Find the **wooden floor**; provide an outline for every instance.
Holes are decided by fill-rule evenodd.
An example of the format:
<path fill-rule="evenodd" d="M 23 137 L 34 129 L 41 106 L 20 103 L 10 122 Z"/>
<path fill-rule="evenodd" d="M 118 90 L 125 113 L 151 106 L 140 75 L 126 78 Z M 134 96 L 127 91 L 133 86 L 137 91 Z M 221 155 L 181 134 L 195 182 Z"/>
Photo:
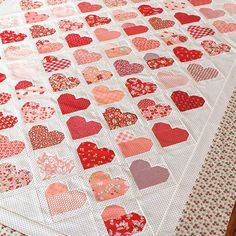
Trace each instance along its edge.
<path fill-rule="evenodd" d="M 235 204 L 230 220 L 227 230 L 227 232 L 225 236 L 236 236 L 236 204 Z"/>

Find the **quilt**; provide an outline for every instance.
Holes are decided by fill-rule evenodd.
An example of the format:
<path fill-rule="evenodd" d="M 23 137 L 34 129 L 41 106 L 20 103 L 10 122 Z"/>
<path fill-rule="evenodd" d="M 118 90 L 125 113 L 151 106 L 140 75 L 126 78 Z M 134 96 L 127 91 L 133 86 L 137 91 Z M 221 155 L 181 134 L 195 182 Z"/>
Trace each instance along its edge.
<path fill-rule="evenodd" d="M 208 151 L 236 84 L 235 50 L 236 46 L 236 3 L 229 0 L 6 0 L 0 0 L 0 189 L 0 234 L 39 236 L 121 236 L 130 235 L 157 236 L 223 235 L 227 221 L 204 232 L 199 225 L 207 223 L 212 211 L 217 208 L 221 218 L 229 215 L 234 202 L 227 206 L 227 214 L 221 205 L 214 204 L 219 187 L 229 187 L 230 200 L 235 202 L 236 176 L 234 167 L 228 176 L 227 165 L 235 164 L 233 132 L 217 141 L 221 149 L 212 153 L 212 159 L 206 159 Z M 223 186 L 208 184 L 212 173 L 228 180 Z M 209 208 L 207 214 L 201 208 L 198 220 L 192 227 L 192 214 L 205 204 Z M 214 163 L 217 168 L 203 172 L 207 162 Z M 228 152 L 231 158 L 228 162 L 218 156 Z M 231 122 L 227 129 L 232 129 L 235 114 L 227 122 Z M 198 193 L 205 188 L 208 194 Z"/>

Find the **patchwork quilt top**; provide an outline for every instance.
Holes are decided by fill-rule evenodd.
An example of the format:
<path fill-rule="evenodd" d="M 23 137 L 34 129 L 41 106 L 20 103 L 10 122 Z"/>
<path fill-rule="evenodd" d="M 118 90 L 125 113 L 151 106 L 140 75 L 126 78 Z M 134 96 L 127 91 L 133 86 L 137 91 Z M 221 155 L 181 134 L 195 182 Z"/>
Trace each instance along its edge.
<path fill-rule="evenodd" d="M 20 231 L 24 234 L 38 236 L 83 235 L 90 236 L 157 235 L 170 236 L 174 235 L 182 210 L 197 177 L 209 146 L 232 90 L 236 83 L 234 65 L 236 41 L 236 3 L 228 0 L 56 0 L 0 0 L 0 205 L 0 222 Z"/>

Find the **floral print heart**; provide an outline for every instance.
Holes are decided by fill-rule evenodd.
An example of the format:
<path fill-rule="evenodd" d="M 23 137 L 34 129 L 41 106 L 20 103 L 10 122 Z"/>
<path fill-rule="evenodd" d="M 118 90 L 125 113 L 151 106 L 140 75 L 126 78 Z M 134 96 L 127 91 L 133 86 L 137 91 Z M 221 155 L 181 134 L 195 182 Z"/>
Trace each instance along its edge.
<path fill-rule="evenodd" d="M 57 31 L 53 28 L 51 28 L 45 27 L 41 25 L 34 25 L 30 27 L 30 31 L 33 38 L 38 38 L 46 36 L 52 35 Z"/>
<path fill-rule="evenodd" d="M 77 87 L 80 83 L 79 79 L 78 79 L 74 77 L 67 77 L 63 74 L 59 73 L 58 74 L 54 74 L 49 78 L 49 82 L 54 92 L 63 91 Z"/>
<path fill-rule="evenodd" d="M 30 171 L 29 171 L 25 169 L 21 169 L 17 170 L 17 168 L 15 165 L 8 163 L 2 163 L 4 164 L 0 164 L 0 193 L 11 191 L 24 187 L 30 184 L 33 178 L 33 176 Z"/>
<path fill-rule="evenodd" d="M 231 48 L 230 46 L 224 43 L 217 44 L 217 43 L 211 40 L 205 40 L 201 42 L 201 46 L 206 50 L 206 53 L 207 51 L 209 55 L 218 55 L 224 52 L 230 52 Z"/>
<path fill-rule="evenodd" d="M 113 75 L 110 71 L 104 70 L 100 70 L 96 67 L 92 66 L 90 67 L 86 67 L 82 72 L 83 75 L 85 79 L 88 84 L 96 83 L 103 80 L 109 80 Z"/>
<path fill-rule="evenodd" d="M 102 165 L 109 163 L 111 163 L 114 158 L 115 158 L 115 154 L 114 151 L 104 147 L 102 148 L 98 148 L 96 144 L 91 142 L 83 142 L 85 143 L 81 143 L 77 149 L 77 152 L 84 169 L 87 169 Z"/>
<path fill-rule="evenodd" d="M 103 201 L 119 197 L 123 195 L 128 191 L 129 187 L 124 179 L 117 177 L 113 179 L 106 173 L 101 171 L 99 171 L 94 173 L 90 176 L 89 181 L 91 187 L 96 201 Z"/>
<path fill-rule="evenodd" d="M 125 84 L 129 91 L 132 97 L 136 97 L 148 94 L 154 93 L 156 91 L 157 87 L 157 85 L 153 83 L 148 82 L 144 82 L 139 79 L 135 78 L 128 78 Z"/>
<path fill-rule="evenodd" d="M 139 102 L 137 105 L 141 112 L 144 118 L 149 121 L 154 119 L 167 116 L 171 114 L 172 110 L 171 106 L 170 105 L 166 105 L 157 103 L 154 101 L 150 99 L 144 99 L 140 101 Z"/>
<path fill-rule="evenodd" d="M 108 125 L 111 130 L 128 126 L 135 124 L 137 122 L 138 118 L 135 114 L 129 112 L 125 112 L 123 113 L 119 108 L 109 107 L 111 108 L 107 108 L 103 114 L 104 117 Z"/>
<path fill-rule="evenodd" d="M 23 117 L 23 118 L 26 123 L 31 123 L 47 119 L 51 118 L 54 114 L 55 113 L 55 109 L 51 107 L 47 106 L 45 107 L 40 105 L 42 104 L 35 102 L 27 102 L 22 106 L 21 110 Z"/>

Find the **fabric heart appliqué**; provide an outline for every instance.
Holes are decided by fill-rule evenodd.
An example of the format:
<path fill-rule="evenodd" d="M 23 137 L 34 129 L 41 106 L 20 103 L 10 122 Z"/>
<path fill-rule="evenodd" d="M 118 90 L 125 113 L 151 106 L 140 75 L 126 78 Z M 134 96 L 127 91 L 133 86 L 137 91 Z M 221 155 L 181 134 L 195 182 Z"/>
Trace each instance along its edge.
<path fill-rule="evenodd" d="M 61 31 L 64 32 L 72 31 L 81 29 L 82 27 L 83 29 L 83 23 L 81 22 L 76 22 L 69 20 L 60 20 L 58 23 L 58 25 Z"/>
<path fill-rule="evenodd" d="M 138 118 L 135 114 L 128 112 L 121 113 L 123 112 L 118 108 L 110 107 L 111 108 L 107 108 L 103 114 L 104 117 L 108 125 L 111 130 L 128 126 L 135 124 L 137 122 Z"/>
<path fill-rule="evenodd" d="M 96 15 L 89 15 L 85 17 L 85 19 L 90 27 L 92 27 L 102 25 L 109 24 L 111 21 L 111 19 L 107 17 L 103 17 Z"/>
<path fill-rule="evenodd" d="M 201 42 L 201 46 L 206 50 L 206 53 L 207 51 L 209 55 L 218 55 L 224 52 L 230 52 L 231 48 L 230 46 L 224 43 L 217 44 L 217 43 L 211 40 L 205 40 Z"/>
<path fill-rule="evenodd" d="M 222 10 L 214 10 L 210 8 L 200 8 L 199 10 L 206 18 L 211 19 L 220 17 L 225 15 L 225 12 Z"/>
<path fill-rule="evenodd" d="M 47 180 L 53 178 L 57 176 L 61 176 L 63 175 L 70 174 L 73 170 L 75 166 L 74 161 L 66 157 L 67 158 L 62 158 L 55 154 L 45 153 L 44 151 L 37 159 L 37 163 L 40 169 L 42 180 Z"/>
<path fill-rule="evenodd" d="M 168 8 L 170 10 L 179 10 L 183 9 L 188 5 L 184 2 L 182 2 L 171 0 L 164 0 L 163 2 L 166 8 Z"/>
<path fill-rule="evenodd" d="M 170 72 L 166 71 L 168 72 L 161 72 L 157 73 L 157 77 L 159 81 L 163 84 L 166 89 L 167 89 L 184 85 L 188 83 L 188 78 L 187 76 L 183 74 L 178 71 Z"/>
<path fill-rule="evenodd" d="M 217 20 L 219 21 L 215 21 L 213 24 L 217 29 L 220 33 L 227 33 L 236 31 L 236 23 L 229 23 L 222 20 Z"/>
<path fill-rule="evenodd" d="M 83 75 L 88 85 L 89 84 L 96 83 L 103 80 L 109 80 L 113 75 L 110 71 L 104 70 L 100 70 L 96 67 L 91 66 L 93 67 L 86 67 L 82 72 Z"/>
<path fill-rule="evenodd" d="M 93 88 L 92 93 L 93 94 L 97 104 L 100 105 L 108 104 L 118 102 L 122 100 L 124 98 L 125 94 L 120 90 L 110 90 L 108 87 L 100 85 Z"/>
<path fill-rule="evenodd" d="M 98 4 L 92 4 L 88 2 L 81 2 L 77 5 L 78 7 L 82 13 L 93 12 L 97 11 L 103 8 L 102 7 L 102 6 Z"/>
<path fill-rule="evenodd" d="M 46 88 L 45 88 L 42 86 L 36 86 L 32 84 L 32 82 L 25 80 L 18 82 L 16 86 L 15 87 L 17 97 L 20 101 L 22 99 L 30 98 L 34 97 L 38 95 L 42 95 L 46 92 Z"/>
<path fill-rule="evenodd" d="M 55 130 L 56 131 L 49 131 L 47 127 L 42 125 L 35 125 L 37 126 L 33 126 L 28 132 L 31 144 L 32 144 L 33 150 L 35 150 L 39 149 L 53 146 L 61 143 L 64 139 L 65 138 L 63 133 Z"/>
<path fill-rule="evenodd" d="M 17 117 L 10 115 L 6 115 L 5 117 L 1 111 L 0 113 L 0 130 L 11 128 L 15 126 L 18 121 Z"/>
<path fill-rule="evenodd" d="M 89 181 L 91 187 L 96 201 L 104 201 L 122 196 L 128 191 L 129 187 L 127 184 L 126 180 L 123 179 L 118 177 L 111 179 L 110 175 L 104 172 L 100 171 L 94 173 L 90 176 Z"/>
<path fill-rule="evenodd" d="M 132 43 L 134 44 L 138 51 L 144 51 L 158 48 L 160 46 L 160 42 L 157 40 L 149 40 L 145 38 L 141 37 L 137 37 L 132 39 Z"/>
<path fill-rule="evenodd" d="M 67 43 L 70 48 L 82 46 L 88 45 L 93 41 L 92 38 L 85 36 L 81 36 L 78 34 L 70 34 L 65 37 Z"/>
<path fill-rule="evenodd" d="M 53 28 L 43 27 L 45 26 L 39 25 L 34 25 L 30 27 L 30 31 L 32 36 L 32 38 L 38 38 L 46 36 L 52 35 L 56 33 L 56 30 Z"/>
<path fill-rule="evenodd" d="M 210 28 L 198 26 L 192 26 L 194 25 L 190 26 L 187 29 L 187 30 L 194 39 L 202 38 L 203 37 L 207 36 L 211 36 L 215 34 L 214 30 L 213 30 Z"/>
<path fill-rule="evenodd" d="M 117 205 L 110 205 L 112 206 L 107 206 L 104 210 L 102 214 L 102 217 L 109 236 L 124 235 L 134 235 L 134 234 L 142 232 L 146 224 L 146 220 L 144 216 L 137 214 L 139 213 L 132 212 L 128 214 L 126 212 L 124 208 Z"/>
<path fill-rule="evenodd" d="M 125 131 L 120 133 L 116 136 L 116 142 L 124 158 L 125 157 L 126 158 L 138 155 L 144 153 L 149 152 L 151 149 L 153 145 L 153 144 L 152 140 L 145 137 L 136 137 L 134 133 L 129 131 Z"/>
<path fill-rule="evenodd" d="M 20 188 L 25 187 L 30 184 L 33 178 L 32 173 L 29 171 L 25 169 L 21 169 L 17 170 L 17 168 L 15 165 L 8 163 L 2 163 L 4 164 L 0 164 L 0 193 L 2 193 L 15 190 Z"/>
<path fill-rule="evenodd" d="M 35 9 L 39 8 L 43 6 L 43 3 L 39 1 L 27 0 L 21 0 L 20 2 L 20 6 L 22 10 L 28 10 Z"/>
<path fill-rule="evenodd" d="M 0 105 L 6 104 L 11 98 L 11 94 L 3 92 L 1 93 L 0 94 Z"/>
<path fill-rule="evenodd" d="M 77 190 L 69 190 L 67 186 L 61 183 L 54 183 L 50 185 L 49 185 L 46 191 L 45 190 L 45 195 L 51 215 L 54 216 L 79 209 L 83 207 L 87 201 L 87 197 L 85 193 Z"/>
<path fill-rule="evenodd" d="M 179 91 L 175 91 L 171 94 L 171 98 L 180 111 L 183 112 L 189 110 L 195 109 L 203 106 L 205 102 L 205 101 L 202 97 L 194 95 L 190 96 L 189 96 L 187 92 L 185 92 L 178 90 Z"/>
<path fill-rule="evenodd" d="M 172 110 L 171 106 L 169 105 L 160 104 L 156 104 L 155 101 L 154 101 L 150 99 L 143 99 L 142 101 L 141 99 L 137 105 L 141 112 L 144 118 L 149 121 L 154 119 L 167 116 L 171 114 Z"/>
<path fill-rule="evenodd" d="M 101 54 L 93 52 L 89 52 L 88 50 L 82 49 L 77 49 L 73 54 L 76 60 L 78 65 L 81 65 L 90 63 L 98 61 L 102 58 Z"/>
<path fill-rule="evenodd" d="M 175 22 L 171 20 L 162 20 L 161 18 L 155 17 L 153 17 L 148 20 L 149 22 L 155 30 L 158 30 L 172 27 L 174 26 Z"/>
<path fill-rule="evenodd" d="M 156 91 L 157 87 L 157 85 L 153 83 L 147 82 L 143 82 L 139 79 L 135 78 L 128 78 L 125 84 L 129 91 L 132 97 L 136 97 L 148 94 L 154 93 Z"/>
<path fill-rule="evenodd" d="M 137 25 L 133 23 L 126 23 L 122 25 L 122 27 L 125 32 L 128 36 L 133 35 L 144 33 L 148 31 L 150 29 L 146 26 L 142 25 Z"/>
<path fill-rule="evenodd" d="M 62 114 L 67 114 L 78 111 L 87 109 L 90 105 L 90 101 L 88 99 L 82 98 L 76 98 L 75 95 L 66 93 L 68 94 L 63 94 L 59 96 L 57 100 Z"/>
<path fill-rule="evenodd" d="M 91 142 L 82 142 L 77 149 L 77 152 L 84 169 L 87 169 L 102 165 L 109 163 L 111 163 L 115 157 L 115 155 L 114 151 L 106 148 L 98 148 L 96 144 Z"/>
<path fill-rule="evenodd" d="M 49 53 L 61 50 L 63 48 L 63 44 L 59 42 L 51 42 L 48 40 L 40 40 L 36 42 L 36 46 L 38 51 L 38 53 L 42 54 L 47 53 Z"/>
<path fill-rule="evenodd" d="M 78 116 L 72 116 L 74 117 L 70 117 L 67 122 L 66 122 L 72 138 L 74 140 L 90 136 L 98 134 L 102 128 L 102 126 L 99 122 L 93 121 L 89 121 L 87 122 L 85 118 Z"/>
<path fill-rule="evenodd" d="M 189 134 L 186 130 L 179 128 L 172 128 L 170 124 L 161 122 L 157 123 L 156 122 L 152 128 L 152 130 L 158 141 L 162 147 L 166 147 L 180 143 L 188 140 Z"/>
<path fill-rule="evenodd" d="M 138 9 L 143 16 L 149 16 L 159 14 L 163 12 L 163 9 L 161 8 L 156 8 L 149 5 L 140 5 L 138 8 Z"/>
<path fill-rule="evenodd" d="M 187 68 L 188 71 L 191 75 L 195 81 L 200 82 L 198 81 L 209 80 L 217 77 L 219 73 L 217 69 L 209 67 L 204 68 L 204 67 L 198 64 L 190 64 Z"/>
<path fill-rule="evenodd" d="M 45 14 L 41 14 L 37 12 L 28 12 L 24 14 L 26 22 L 27 23 L 35 23 L 44 21 L 48 19 L 49 17 L 49 15 Z"/>
<path fill-rule="evenodd" d="M 137 160 L 131 163 L 130 170 L 135 182 L 139 189 L 143 189 L 147 188 L 167 182 L 168 179 L 170 175 L 169 171 L 165 168 L 160 166 L 157 166 L 151 167 L 150 163 L 146 161 L 142 160 Z"/>
<path fill-rule="evenodd" d="M 118 31 L 105 29 L 106 28 L 97 28 L 94 32 L 94 33 L 99 41 L 106 41 L 115 39 L 120 37 L 121 35 L 122 34 Z"/>
<path fill-rule="evenodd" d="M 108 7 L 119 7 L 124 6 L 128 3 L 127 2 L 126 0 L 103 0 L 104 4 Z"/>
<path fill-rule="evenodd" d="M 198 6 L 207 4 L 211 4 L 212 2 L 212 0 L 187 0 L 194 6 Z"/>
<path fill-rule="evenodd" d="M 24 142 L 16 140 L 10 141 L 8 137 L 6 136 L 0 135 L 0 159 L 1 159 L 9 157 L 20 154 L 23 150 L 24 150 L 25 146 Z"/>
<path fill-rule="evenodd" d="M 3 45 L 4 44 L 10 43 L 23 41 L 27 36 L 26 34 L 22 33 L 17 33 L 14 31 L 10 31 L 6 30 L 0 33 L 0 37 Z"/>
<path fill-rule="evenodd" d="M 160 36 L 163 41 L 169 46 L 169 45 L 173 45 L 183 43 L 187 41 L 188 39 L 185 35 L 179 34 L 172 32 L 165 31 L 160 35 L 162 36 Z"/>
<path fill-rule="evenodd" d="M 154 53 L 147 53 L 144 57 L 145 60 L 150 69 L 154 70 L 157 69 L 161 68 L 162 67 L 167 67 L 173 65 L 174 61 L 172 58 L 168 58 L 164 56 L 160 56 Z"/>
<path fill-rule="evenodd" d="M 45 58 L 44 56 L 43 62 L 42 60 L 43 66 L 46 72 L 50 72 L 64 69 L 69 68 L 71 65 L 71 61 L 67 59 L 58 59 L 57 57 L 51 56 L 46 56 Z"/>
<path fill-rule="evenodd" d="M 141 73 L 144 69 L 144 66 L 140 64 L 136 63 L 129 63 L 129 61 L 120 59 L 120 60 L 115 61 L 114 64 L 113 64 L 117 72 L 121 77 L 133 74 Z"/>
<path fill-rule="evenodd" d="M 49 82 L 54 92 L 63 91 L 77 87 L 80 83 L 79 79 L 74 77 L 67 77 L 64 75 L 60 73 L 61 74 L 54 74 L 49 78 Z"/>
<path fill-rule="evenodd" d="M 187 24 L 200 21 L 202 19 L 199 16 L 195 15 L 189 15 L 185 13 L 179 12 L 177 13 L 175 13 L 174 17 L 182 24 Z"/>
<path fill-rule="evenodd" d="M 173 49 L 173 51 L 177 58 L 182 62 L 186 62 L 199 59 L 202 57 L 203 53 L 201 51 L 197 50 L 190 50 L 184 47 L 177 47 Z"/>
<path fill-rule="evenodd" d="M 47 106 L 47 107 L 40 106 L 42 105 L 36 102 L 27 102 L 22 106 L 21 110 L 23 117 L 24 121 L 27 123 L 31 123 L 47 119 L 51 118 L 54 114 L 55 113 L 55 109 L 51 107 Z"/>

